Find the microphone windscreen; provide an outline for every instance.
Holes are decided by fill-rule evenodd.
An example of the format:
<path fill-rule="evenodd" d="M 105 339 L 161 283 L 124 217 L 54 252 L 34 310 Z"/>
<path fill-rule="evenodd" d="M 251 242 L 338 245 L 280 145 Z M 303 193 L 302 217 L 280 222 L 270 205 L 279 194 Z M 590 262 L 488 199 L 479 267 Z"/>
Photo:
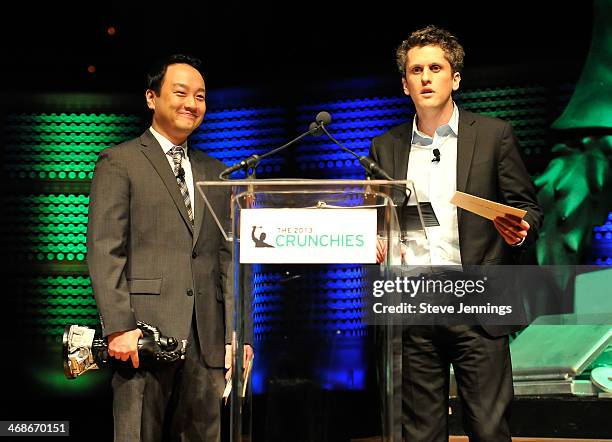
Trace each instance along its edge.
<path fill-rule="evenodd" d="M 323 134 L 323 132 L 320 128 L 318 124 L 316 122 L 312 122 L 309 126 L 309 131 L 313 131 L 311 133 L 312 136 L 319 136 Z M 319 128 L 316 130 L 314 129 Z"/>
<path fill-rule="evenodd" d="M 316 122 L 320 124 L 328 125 L 331 123 L 332 119 L 331 115 L 327 112 L 326 111 L 322 111 L 317 114 L 316 118 Z"/>

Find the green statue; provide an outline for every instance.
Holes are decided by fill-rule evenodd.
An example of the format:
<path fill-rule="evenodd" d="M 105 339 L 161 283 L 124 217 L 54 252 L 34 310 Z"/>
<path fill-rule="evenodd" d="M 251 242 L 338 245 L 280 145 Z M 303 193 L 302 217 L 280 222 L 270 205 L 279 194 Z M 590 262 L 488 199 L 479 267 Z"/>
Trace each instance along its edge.
<path fill-rule="evenodd" d="M 571 100 L 561 116 L 552 124 L 552 129 L 559 132 L 563 141 L 553 147 L 552 152 L 557 155 L 542 174 L 536 178 L 535 183 L 539 190 L 538 196 L 545 213 L 545 217 L 540 239 L 537 244 L 537 257 L 540 264 L 572 265 L 585 263 L 591 242 L 593 226 L 604 222 L 612 206 L 612 19 L 612 0 L 594 0 L 594 23 L 590 50 L 584 67 Z"/>

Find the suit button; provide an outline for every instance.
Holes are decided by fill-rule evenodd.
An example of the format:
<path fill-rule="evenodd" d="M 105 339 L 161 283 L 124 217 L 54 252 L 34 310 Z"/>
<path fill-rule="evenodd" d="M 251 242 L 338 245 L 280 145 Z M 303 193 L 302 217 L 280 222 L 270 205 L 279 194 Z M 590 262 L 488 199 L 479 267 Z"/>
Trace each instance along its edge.
<path fill-rule="evenodd" d="M 198 257 L 196 256 L 198 256 L 196 252 L 195 251 L 192 253 L 192 258 L 194 259 Z"/>
<path fill-rule="evenodd" d="M 194 293 L 193 289 L 190 288 L 186 290 L 187 297 L 188 296 L 193 296 L 194 294 Z"/>

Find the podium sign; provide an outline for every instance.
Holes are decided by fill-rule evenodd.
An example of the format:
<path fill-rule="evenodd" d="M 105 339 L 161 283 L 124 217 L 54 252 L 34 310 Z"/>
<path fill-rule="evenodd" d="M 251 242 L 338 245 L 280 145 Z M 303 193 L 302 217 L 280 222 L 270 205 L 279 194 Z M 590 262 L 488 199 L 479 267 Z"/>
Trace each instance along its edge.
<path fill-rule="evenodd" d="M 353 264 L 372 264 L 376 262 L 377 212 L 372 208 L 335 208 L 331 210 L 322 208 L 286 209 L 265 208 L 261 209 L 243 209 L 241 213 L 240 234 L 240 263 L 289 264 L 297 263 L 320 264 L 332 263 Z"/>

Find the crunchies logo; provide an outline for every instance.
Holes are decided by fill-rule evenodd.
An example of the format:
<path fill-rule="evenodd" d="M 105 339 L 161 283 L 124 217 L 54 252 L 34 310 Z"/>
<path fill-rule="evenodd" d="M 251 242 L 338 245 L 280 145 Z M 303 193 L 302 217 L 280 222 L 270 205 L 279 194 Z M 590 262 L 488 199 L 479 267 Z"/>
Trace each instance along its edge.
<path fill-rule="evenodd" d="M 362 248 L 365 244 L 364 235 L 347 233 L 330 232 L 316 233 L 312 227 L 278 227 L 274 240 L 275 248 L 342 248 L 353 247 Z"/>
<path fill-rule="evenodd" d="M 258 227 L 256 226 L 252 226 L 252 232 L 251 236 L 256 248 L 274 248 L 274 246 L 265 242 L 267 235 L 264 231 L 261 231 L 259 238 L 257 238 L 255 233 L 257 228 L 261 229 L 264 227 L 260 226 Z"/>

